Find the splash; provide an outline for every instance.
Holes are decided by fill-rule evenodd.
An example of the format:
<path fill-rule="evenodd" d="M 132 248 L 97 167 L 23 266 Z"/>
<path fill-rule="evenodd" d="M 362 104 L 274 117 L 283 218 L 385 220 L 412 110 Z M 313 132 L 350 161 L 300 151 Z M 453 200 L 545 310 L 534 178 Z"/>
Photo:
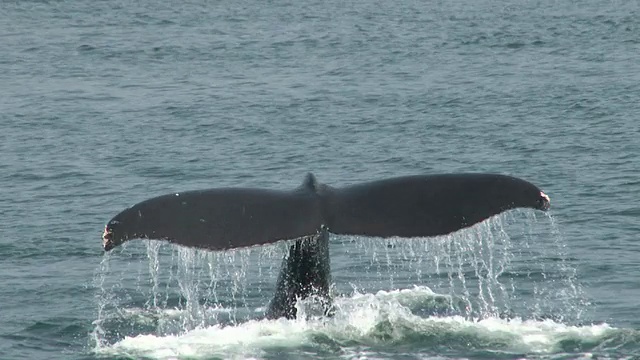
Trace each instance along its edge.
<path fill-rule="evenodd" d="M 173 246 L 155 241 L 140 241 L 128 244 L 114 253 L 106 253 L 94 279 L 98 309 L 93 331 L 89 339 L 91 347 L 100 348 L 126 337 L 142 333 L 150 333 L 163 335 L 178 334 L 216 324 L 233 324 L 246 321 L 261 314 L 260 310 L 248 306 L 249 303 L 262 302 L 262 288 L 275 284 L 275 279 L 260 274 L 273 274 L 274 258 L 282 259 L 284 246 L 276 246 L 269 249 L 245 249 L 214 253 Z M 252 279 L 251 288 L 247 290 L 248 278 Z M 141 321 L 131 321 L 132 317 Z M 172 316 L 166 316 L 168 310 Z M 258 284 L 253 279 L 259 279 Z"/>
<path fill-rule="evenodd" d="M 343 351 L 353 343 L 363 346 L 381 344 L 412 343 L 412 339 L 419 338 L 436 345 L 445 340 L 460 341 L 468 336 L 475 338 L 472 349 L 493 349 L 513 351 L 554 352 L 558 344 L 543 332 L 543 342 L 531 341 L 535 329 L 549 325 L 554 329 L 575 329 L 587 303 L 566 250 L 565 243 L 551 215 L 543 225 L 532 212 L 513 211 L 447 236 L 420 239 L 332 237 L 332 262 L 345 253 L 352 267 L 333 277 L 352 275 L 345 283 L 351 286 L 351 295 L 335 297 L 336 315 L 332 318 L 316 318 L 309 302 L 298 302 L 300 321 L 262 321 L 265 305 L 271 297 L 282 257 L 292 242 L 282 242 L 273 246 L 214 253 L 172 246 L 153 241 L 127 242 L 117 256 L 105 255 L 93 284 L 97 287 L 98 313 L 90 339 L 95 352 L 112 355 L 136 353 L 149 358 L 195 357 L 215 357 L 224 353 L 236 353 L 240 356 L 269 357 L 270 349 L 283 347 L 293 349 L 318 346 Z M 439 338 L 437 334 L 449 334 L 450 339 Z M 145 254 L 140 247 L 146 245 L 146 257 L 134 254 Z M 510 340 L 499 340 L 508 332 Z M 503 327 L 499 332 L 486 330 Z"/>
<path fill-rule="evenodd" d="M 463 300 L 466 304 L 463 314 L 472 318 L 524 316 L 534 318 L 551 317 L 566 321 L 578 322 L 584 320 L 585 311 L 590 307 L 577 277 L 577 272 L 567 255 L 566 243 L 562 237 L 551 215 L 546 215 L 547 222 L 541 222 L 534 212 L 516 210 L 492 218 L 474 226 L 449 235 L 435 238 L 404 239 L 400 238 L 363 240 L 356 237 L 349 237 L 344 240 L 353 243 L 355 250 L 347 255 L 355 257 L 362 267 L 377 275 L 378 281 L 366 291 L 374 287 L 379 288 L 408 287 L 415 284 L 427 284 L 438 291 Z"/>
<path fill-rule="evenodd" d="M 416 355 L 422 353 L 428 358 L 438 353 L 459 354 L 478 352 L 515 356 L 519 354 L 551 354 L 566 351 L 568 345 L 586 355 L 602 343 L 615 341 L 621 331 L 606 324 L 583 326 L 567 325 L 550 320 L 503 319 L 492 317 L 476 320 L 471 320 L 461 316 L 421 316 L 415 313 L 416 309 L 426 306 L 439 304 L 448 295 L 438 295 L 425 286 L 406 290 L 380 291 L 375 294 L 356 294 L 335 299 L 338 310 L 333 318 L 317 318 L 290 320 L 251 320 L 241 324 L 225 326 L 220 324 L 198 328 L 179 334 L 162 336 L 151 334 L 142 334 L 125 338 L 113 344 L 100 349 L 99 354 L 107 356 L 124 356 L 160 359 L 251 358 L 272 358 L 285 354 L 291 356 L 322 357 L 329 348 L 341 353 L 357 353 L 359 349 L 366 348 L 370 358 L 380 357 L 388 348 L 408 347 L 413 348 Z M 168 311 L 162 316 L 177 316 L 172 312 Z"/>
<path fill-rule="evenodd" d="M 109 272 L 109 254 L 105 254 L 100 264 L 99 269 L 94 275 L 93 283 L 94 288 L 98 289 L 96 296 L 98 306 L 97 309 L 96 320 L 92 323 L 94 327 L 92 332 L 89 335 L 89 342 L 93 345 L 94 351 L 98 351 L 102 348 L 107 345 L 105 339 L 105 331 L 103 327 L 103 320 L 105 317 L 105 311 L 111 299 L 104 286 L 106 277 Z"/>

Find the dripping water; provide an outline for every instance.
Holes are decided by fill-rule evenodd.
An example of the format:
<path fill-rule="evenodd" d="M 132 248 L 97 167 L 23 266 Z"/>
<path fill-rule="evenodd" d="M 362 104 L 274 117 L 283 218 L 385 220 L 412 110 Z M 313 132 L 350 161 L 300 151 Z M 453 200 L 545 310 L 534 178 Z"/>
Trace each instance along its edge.
<path fill-rule="evenodd" d="M 500 317 L 546 318 L 551 317 L 568 321 L 579 321 L 588 303 L 577 279 L 576 270 L 567 260 L 566 245 L 551 214 L 547 213 L 541 222 L 534 211 L 514 210 L 492 218 L 474 226 L 449 235 L 432 238 L 393 239 L 369 239 L 345 237 L 346 241 L 354 244 L 359 261 L 370 261 L 364 267 L 383 269 L 377 275 L 377 282 L 365 290 L 407 288 L 416 285 L 429 287 L 437 293 L 449 295 L 451 300 L 449 312 L 475 318 Z"/>
<path fill-rule="evenodd" d="M 96 348 L 116 342 L 124 337 L 147 333 L 162 335 L 174 335 L 217 324 L 236 324 L 264 314 L 264 310 L 255 307 L 262 304 L 262 291 L 272 292 L 275 285 L 275 277 L 287 244 L 268 247 L 233 250 L 225 252 L 211 252 L 181 247 L 157 241 L 139 241 L 127 243 L 115 252 L 106 253 L 94 278 L 98 308 L 91 341 Z M 253 279 L 259 279 L 257 286 Z"/>
<path fill-rule="evenodd" d="M 331 236 L 331 243 L 341 243 L 342 247 L 332 246 L 332 259 L 346 255 L 353 268 L 360 278 L 350 278 L 346 285 L 352 293 L 374 293 L 380 290 L 395 290 L 426 286 L 446 300 L 445 308 L 421 310 L 424 315 L 461 315 L 475 319 L 504 316 L 533 317 L 561 316 L 566 319 L 579 319 L 586 302 L 575 271 L 566 255 L 566 245 L 552 216 L 548 215 L 541 222 L 533 212 L 512 211 L 451 235 L 432 238 L 400 239 L 367 238 L 350 236 Z M 123 266 L 110 266 L 110 256 L 106 254 L 94 281 L 97 292 L 98 312 L 92 336 L 97 347 L 132 334 L 153 333 L 160 335 L 177 334 L 218 324 L 237 324 L 264 315 L 264 304 L 272 295 L 282 258 L 292 242 L 281 242 L 273 246 L 259 247 L 221 252 L 209 252 L 179 247 L 154 241 L 146 241 L 146 257 L 111 258 Z M 128 284 L 127 276 L 135 268 L 139 274 L 135 288 Z M 334 271 L 334 281 L 344 275 Z M 550 263 L 550 257 L 558 260 Z"/>

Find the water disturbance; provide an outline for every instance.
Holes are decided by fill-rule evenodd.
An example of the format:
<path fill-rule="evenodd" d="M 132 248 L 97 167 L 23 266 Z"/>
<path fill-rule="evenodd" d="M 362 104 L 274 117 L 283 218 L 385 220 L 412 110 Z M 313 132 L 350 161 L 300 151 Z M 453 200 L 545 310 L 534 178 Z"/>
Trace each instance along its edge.
<path fill-rule="evenodd" d="M 131 355 L 158 359 L 227 357 L 231 355 L 268 358 L 285 348 L 287 353 L 322 352 L 332 348 L 342 348 L 343 354 L 383 344 L 406 345 L 419 341 L 430 354 L 442 347 L 488 354 L 497 353 L 531 353 L 550 354 L 560 352 L 566 344 L 587 348 L 614 334 L 616 330 L 605 324 L 585 325 L 581 323 L 586 302 L 575 272 L 563 251 L 565 245 L 552 215 L 540 217 L 530 211 L 512 211 L 454 234 L 435 238 L 405 239 L 383 239 L 356 237 L 332 237 L 332 252 L 352 254 L 377 272 L 377 280 L 368 284 L 349 283 L 351 291 L 341 292 L 345 284 L 337 284 L 336 315 L 328 318 L 307 315 L 306 300 L 298 303 L 299 318 L 295 320 L 264 320 L 264 307 L 272 294 L 279 264 L 289 242 L 269 246 L 223 252 L 209 252 L 172 246 L 154 241 L 144 241 L 126 248 L 120 255 L 138 250 L 144 243 L 148 256 L 132 263 L 133 268 L 144 269 L 133 292 L 123 291 L 115 280 L 109 288 L 107 279 L 118 279 L 117 271 L 108 266 L 110 256 L 106 255 L 96 280 L 98 290 L 98 316 L 92 336 L 97 354 L 125 356 Z M 400 270 L 413 276 L 399 279 Z M 334 272 L 334 279 L 340 280 L 340 274 Z M 522 278 L 533 280 L 523 285 Z"/>

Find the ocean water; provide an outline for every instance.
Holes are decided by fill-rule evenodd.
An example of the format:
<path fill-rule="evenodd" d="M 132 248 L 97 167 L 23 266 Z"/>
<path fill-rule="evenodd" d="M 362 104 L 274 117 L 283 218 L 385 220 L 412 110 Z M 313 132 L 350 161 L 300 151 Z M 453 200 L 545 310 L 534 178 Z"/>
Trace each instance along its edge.
<path fill-rule="evenodd" d="M 24 1 L 0 3 L 0 313 L 0 359 L 611 359 L 640 357 L 640 204 L 640 124 L 640 9 L 637 1 L 498 1 L 260 1 Z M 321 182 L 336 186 L 400 175 L 463 172 L 492 172 L 514 175 L 535 183 L 551 196 L 551 212 L 514 211 L 447 237 L 411 240 L 332 236 L 331 261 L 337 311 L 333 318 L 316 317 L 310 304 L 300 302 L 300 320 L 265 320 L 261 317 L 271 296 L 286 243 L 223 253 L 207 253 L 155 242 L 135 241 L 104 255 L 100 238 L 105 222 L 127 206 L 150 197 L 174 191 L 229 186 L 291 189 L 311 170 Z"/>

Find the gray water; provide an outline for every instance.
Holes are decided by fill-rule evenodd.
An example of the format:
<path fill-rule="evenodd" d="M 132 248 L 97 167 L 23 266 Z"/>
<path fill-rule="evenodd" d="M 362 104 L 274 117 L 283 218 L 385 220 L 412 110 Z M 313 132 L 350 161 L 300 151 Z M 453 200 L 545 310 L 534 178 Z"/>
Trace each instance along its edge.
<path fill-rule="evenodd" d="M 266 359 L 621 358 L 640 357 L 640 284 L 638 259 L 640 140 L 640 8 L 635 1 L 520 1 L 343 2 L 61 1 L 2 2 L 0 13 L 0 359 L 163 359 L 262 358 Z M 331 238 L 332 267 L 338 311 L 332 319 L 261 320 L 286 244 L 216 255 L 138 240 L 105 256 L 99 239 L 106 221 L 127 206 L 150 197 L 174 191 L 227 186 L 244 186 L 289 189 L 298 185 L 309 170 L 323 183 L 341 185 L 401 175 L 460 172 L 494 172 L 518 176 L 536 184 L 552 197 L 551 213 L 513 212 L 448 237 L 407 241 L 343 237 Z"/>

